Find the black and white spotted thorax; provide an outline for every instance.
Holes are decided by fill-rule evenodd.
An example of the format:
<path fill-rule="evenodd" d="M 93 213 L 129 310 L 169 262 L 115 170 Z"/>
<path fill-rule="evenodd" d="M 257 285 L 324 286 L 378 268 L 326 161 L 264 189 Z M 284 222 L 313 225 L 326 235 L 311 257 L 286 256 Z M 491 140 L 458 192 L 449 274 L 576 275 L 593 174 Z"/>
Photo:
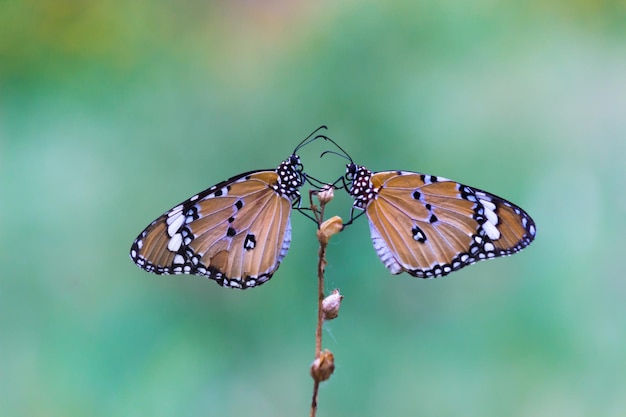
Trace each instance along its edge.
<path fill-rule="evenodd" d="M 306 180 L 306 175 L 303 171 L 303 166 L 299 157 L 300 156 L 294 154 L 280 164 L 276 170 L 278 177 L 277 183 L 273 187 L 274 190 L 281 195 L 286 197 L 293 201 L 300 199 L 300 195 L 299 190 L 303 185 Z"/>
<path fill-rule="evenodd" d="M 346 179 L 347 181 L 351 182 L 349 193 L 354 199 L 353 207 L 357 208 L 361 210 L 365 210 L 369 202 L 376 197 L 377 193 L 371 181 L 372 172 L 363 166 L 359 166 L 353 163 L 347 164 Z"/>

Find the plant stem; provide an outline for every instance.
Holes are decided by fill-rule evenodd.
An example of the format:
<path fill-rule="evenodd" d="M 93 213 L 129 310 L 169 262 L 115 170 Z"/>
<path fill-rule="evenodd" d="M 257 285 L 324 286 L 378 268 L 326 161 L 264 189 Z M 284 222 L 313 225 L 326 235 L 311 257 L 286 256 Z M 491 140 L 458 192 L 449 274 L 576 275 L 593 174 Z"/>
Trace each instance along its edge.
<path fill-rule="evenodd" d="M 318 283 L 318 310 L 315 343 L 315 359 L 320 359 L 322 344 L 323 316 L 322 305 L 324 298 L 324 272 L 326 263 L 325 258 L 327 242 L 318 235 L 318 239 L 320 246 L 318 252 L 318 265 L 317 269 Z M 318 228 L 322 224 L 323 220 L 325 203 L 321 203 L 319 210 L 313 202 L 313 193 L 310 192 L 309 196 L 312 210 L 318 223 Z M 320 381 L 314 377 L 314 384 L 312 397 L 310 417 L 315 417 L 317 409 L 317 402 L 319 386 Z"/>
<path fill-rule="evenodd" d="M 327 243 L 320 241 L 320 247 L 318 253 L 319 258 L 318 261 L 318 312 L 316 334 L 315 357 L 317 358 L 321 355 L 322 341 L 322 336 L 323 316 L 322 305 L 324 298 L 324 274 L 326 263 L 325 259 Z"/>
<path fill-rule="evenodd" d="M 314 386 L 311 405 L 310 417 L 316 417 L 318 392 L 320 382 L 329 379 L 335 369 L 334 356 L 329 350 L 322 351 L 322 333 L 324 321 L 333 319 L 337 317 L 342 297 L 337 289 L 329 297 L 324 298 L 324 276 L 327 263 L 325 258 L 328 242 L 331 236 L 343 230 L 343 221 L 339 217 L 335 216 L 324 222 L 324 210 L 326 203 L 332 199 L 333 195 L 332 185 L 317 191 L 310 191 L 311 209 L 318 224 L 317 236 L 319 243 L 317 272 L 318 278 L 318 312 L 315 341 L 315 359 L 311 367 L 311 375 L 314 380 Z M 320 204 L 319 208 L 313 204 L 313 195 L 317 195 Z"/>

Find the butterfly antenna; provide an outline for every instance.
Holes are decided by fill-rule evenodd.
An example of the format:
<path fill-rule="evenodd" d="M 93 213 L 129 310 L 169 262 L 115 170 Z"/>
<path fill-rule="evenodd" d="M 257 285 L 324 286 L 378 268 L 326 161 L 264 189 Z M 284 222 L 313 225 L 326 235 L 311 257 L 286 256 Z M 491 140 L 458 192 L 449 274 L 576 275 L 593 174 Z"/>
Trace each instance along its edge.
<path fill-rule="evenodd" d="M 327 150 L 328 151 L 324 151 L 320 156 L 320 158 L 321 158 L 327 154 L 333 154 L 339 156 L 348 160 L 351 161 L 351 159 L 345 155 L 335 151 Z"/>
<path fill-rule="evenodd" d="M 324 135 L 319 135 L 315 138 L 320 137 L 330 142 L 333 144 L 341 151 L 341 153 L 333 151 L 326 151 L 321 154 L 320 157 L 323 157 L 325 154 L 330 153 L 340 156 L 347 159 L 348 160 L 352 163 L 354 163 L 352 159 L 346 151 L 332 139 Z"/>
<path fill-rule="evenodd" d="M 294 150 L 293 154 L 296 154 L 297 151 L 304 146 L 316 140 L 323 135 L 321 135 L 313 136 L 321 130 L 326 130 L 327 126 L 326 125 L 322 125 L 309 134 L 305 139 L 300 142 Z"/>
<path fill-rule="evenodd" d="M 364 214 L 365 214 L 365 211 L 361 211 L 360 213 L 355 216 L 354 213 L 354 208 L 352 208 L 350 214 L 350 219 L 348 222 L 343 224 L 343 226 L 344 228 L 350 225 L 358 218 Z"/>

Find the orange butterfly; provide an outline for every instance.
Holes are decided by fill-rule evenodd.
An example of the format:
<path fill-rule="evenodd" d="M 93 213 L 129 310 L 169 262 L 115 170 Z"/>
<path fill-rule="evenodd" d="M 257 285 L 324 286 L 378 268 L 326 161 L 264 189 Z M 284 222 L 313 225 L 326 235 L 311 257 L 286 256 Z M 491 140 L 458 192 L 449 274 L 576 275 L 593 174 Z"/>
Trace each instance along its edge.
<path fill-rule="evenodd" d="M 350 160 L 344 180 L 345 188 L 354 199 L 351 218 L 347 225 L 362 214 L 354 216 L 354 209 L 363 210 L 368 217 L 373 245 L 379 257 L 393 275 L 405 272 L 420 278 L 440 277 L 481 260 L 514 254 L 527 246 L 534 240 L 536 232 L 535 223 L 524 210 L 508 201 L 490 193 L 455 182 L 445 178 L 407 171 L 393 171 L 371 172 L 367 168 L 355 164 Z"/>
<path fill-rule="evenodd" d="M 130 257 L 141 269 L 158 274 L 189 274 L 205 276 L 226 287 L 245 289 L 260 285 L 269 280 L 287 253 L 291 242 L 290 216 L 292 207 L 300 210 L 300 189 L 308 179 L 297 152 L 301 147 L 323 136 L 310 137 L 326 126 L 317 129 L 297 146 L 292 155 L 273 170 L 257 170 L 240 174 L 209 188 L 177 205 L 152 222 L 135 240 L 130 251 Z"/>

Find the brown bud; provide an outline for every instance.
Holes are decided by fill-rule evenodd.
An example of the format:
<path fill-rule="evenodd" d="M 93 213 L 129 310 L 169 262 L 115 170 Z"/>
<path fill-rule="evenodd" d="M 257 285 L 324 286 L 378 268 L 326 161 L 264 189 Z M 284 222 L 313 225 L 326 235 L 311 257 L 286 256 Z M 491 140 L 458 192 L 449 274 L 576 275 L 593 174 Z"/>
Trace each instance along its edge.
<path fill-rule="evenodd" d="M 326 245 L 331 236 L 339 232 L 343 229 L 343 223 L 342 219 L 338 216 L 333 216 L 333 217 L 323 222 L 320 226 L 318 232 L 317 230 L 318 240 Z"/>
<path fill-rule="evenodd" d="M 324 381 L 330 378 L 333 372 L 335 367 L 334 362 L 334 356 L 329 350 L 324 350 L 319 357 L 315 359 L 311 366 L 311 375 L 315 381 L 320 382 Z"/>
<path fill-rule="evenodd" d="M 340 293 L 338 289 L 334 289 L 332 293 L 325 298 L 322 303 L 322 308 L 323 316 L 324 320 L 331 320 L 337 317 L 339 313 L 339 311 L 343 297 Z"/>
<path fill-rule="evenodd" d="M 322 189 L 318 191 L 317 195 L 318 199 L 319 200 L 321 205 L 325 205 L 326 204 L 332 200 L 334 196 L 334 188 L 331 184 L 327 184 L 322 187 Z"/>

